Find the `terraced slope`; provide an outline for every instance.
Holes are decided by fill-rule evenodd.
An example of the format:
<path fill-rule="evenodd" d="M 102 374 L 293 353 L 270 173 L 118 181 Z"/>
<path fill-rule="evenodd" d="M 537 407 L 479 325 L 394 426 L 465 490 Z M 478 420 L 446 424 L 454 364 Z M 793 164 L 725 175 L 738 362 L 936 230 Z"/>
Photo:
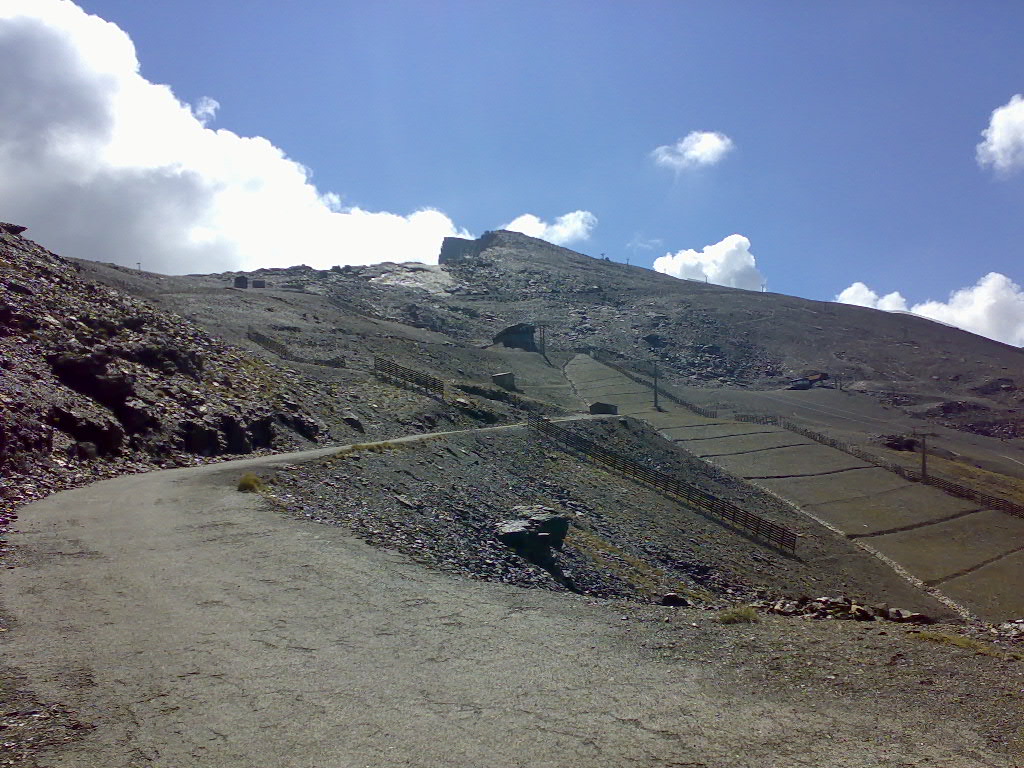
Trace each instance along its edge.
<path fill-rule="evenodd" d="M 886 556 L 929 587 L 935 587 L 985 620 L 999 621 L 1024 615 L 1024 596 L 1018 588 L 1024 579 L 1024 520 L 949 496 L 934 488 L 913 483 L 845 453 L 777 427 L 743 423 L 724 417 L 708 419 L 662 399 L 661 410 L 654 410 L 651 389 L 582 354 L 569 362 L 565 371 L 583 399 L 616 402 L 621 413 L 645 419 L 680 446 L 735 475 L 768 489 L 842 534 Z"/>

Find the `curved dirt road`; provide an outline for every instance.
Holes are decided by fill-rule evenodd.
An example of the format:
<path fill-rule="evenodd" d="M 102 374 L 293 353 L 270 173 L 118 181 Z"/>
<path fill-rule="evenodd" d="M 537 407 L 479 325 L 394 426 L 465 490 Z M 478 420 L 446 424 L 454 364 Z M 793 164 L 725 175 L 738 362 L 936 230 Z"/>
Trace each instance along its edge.
<path fill-rule="evenodd" d="M 22 510 L 20 544 L 27 563 L 0 578 L 3 600 L 16 623 L 3 640 L 4 656 L 42 697 L 67 703 L 96 726 L 81 742 L 44 760 L 47 765 L 182 768 L 197 766 L 337 768 L 361 766 L 476 766 L 491 768 L 566 766 L 887 766 L 891 765 L 1004 766 L 1007 758 L 991 752 L 968 723 L 868 702 L 861 704 L 811 691 L 798 703 L 780 703 L 762 685 L 745 685 L 732 660 L 711 658 L 691 666 L 659 658 L 644 638 L 674 628 L 661 620 L 679 621 L 678 637 L 697 624 L 723 634 L 740 630 L 710 625 L 707 615 L 590 602 L 582 598 L 475 582 L 422 568 L 402 557 L 372 549 L 335 528 L 282 517 L 257 497 L 233 489 L 241 472 L 325 455 L 329 450 L 122 477 L 51 497 Z"/>

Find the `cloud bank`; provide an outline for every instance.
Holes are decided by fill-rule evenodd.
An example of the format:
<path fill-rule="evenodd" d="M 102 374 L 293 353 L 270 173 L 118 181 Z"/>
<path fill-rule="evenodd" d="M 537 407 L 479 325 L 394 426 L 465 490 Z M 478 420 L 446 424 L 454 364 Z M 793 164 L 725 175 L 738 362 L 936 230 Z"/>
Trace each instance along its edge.
<path fill-rule="evenodd" d="M 1024 346 L 1024 293 L 1020 286 L 1001 273 L 990 272 L 971 286 L 953 291 L 946 302 L 931 300 L 908 307 L 905 299 L 897 291 L 881 297 L 862 282 L 856 282 L 835 297 L 838 302 L 893 311 L 907 311 L 1016 346 Z"/>
<path fill-rule="evenodd" d="M 976 146 L 976 161 L 982 166 L 991 166 L 997 173 L 1006 174 L 1024 168 L 1024 96 L 1017 94 L 1012 97 L 1008 103 L 994 110 L 991 115 L 989 125 L 982 133 L 983 141 Z"/>
<path fill-rule="evenodd" d="M 590 211 L 577 210 L 558 217 L 554 222 L 549 224 L 533 214 L 523 214 L 512 221 L 502 226 L 501 229 L 517 232 L 541 239 L 559 245 L 563 245 L 588 239 L 592 230 L 597 226 L 598 220 Z"/>
<path fill-rule="evenodd" d="M 337 264 L 367 264 L 386 260 L 435 262 L 444 236 L 473 237 L 440 211 L 428 208 L 404 215 L 343 205 L 340 196 L 316 189 L 310 171 L 263 137 L 244 137 L 225 129 L 211 128 L 220 104 L 207 96 L 192 106 L 182 103 L 168 86 L 151 83 L 141 76 L 135 48 L 126 32 L 66 0 L 1 0 L 0 11 L 0 216 L 30 227 L 30 235 L 65 255 L 119 263 L 172 274 L 304 264 L 322 268 Z M 585 235 L 596 221 L 590 213 L 574 212 L 545 227 L 547 235 L 566 241 Z"/>
<path fill-rule="evenodd" d="M 757 268 L 755 258 L 750 251 L 750 241 L 741 235 L 733 234 L 714 244 L 706 246 L 700 251 L 683 250 L 657 258 L 652 266 L 655 271 L 676 277 L 709 282 L 726 286 L 760 291 L 766 279 Z"/>
<path fill-rule="evenodd" d="M 734 148 L 734 144 L 730 138 L 722 133 L 695 131 L 678 140 L 675 144 L 658 146 L 651 154 L 656 164 L 677 171 L 713 165 L 719 162 Z"/>
<path fill-rule="evenodd" d="M 907 303 L 904 297 L 898 292 L 894 292 L 881 296 L 871 289 L 864 283 L 859 281 L 852 284 L 835 297 L 836 302 L 889 311 L 908 311 Z"/>

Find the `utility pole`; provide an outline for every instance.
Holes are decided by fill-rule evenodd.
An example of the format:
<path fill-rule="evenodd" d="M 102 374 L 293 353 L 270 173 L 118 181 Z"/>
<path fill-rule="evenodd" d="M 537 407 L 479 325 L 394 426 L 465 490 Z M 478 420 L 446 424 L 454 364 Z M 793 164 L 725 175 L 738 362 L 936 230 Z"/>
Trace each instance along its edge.
<path fill-rule="evenodd" d="M 658 363 L 656 358 L 653 362 L 653 385 L 654 407 L 655 411 L 660 411 L 658 381 Z"/>
<path fill-rule="evenodd" d="M 921 467 L 920 471 L 921 477 L 921 482 L 926 483 L 928 479 L 928 471 L 927 460 L 928 456 L 927 445 L 927 437 L 937 435 L 937 433 L 929 433 L 919 432 L 915 430 L 914 436 L 920 439 L 921 447 Z"/>
<path fill-rule="evenodd" d="M 536 350 L 550 366 L 551 364 L 547 357 L 547 328 L 553 325 L 556 321 L 550 316 L 545 316 L 524 320 L 533 325 L 537 332 L 536 345 Z"/>

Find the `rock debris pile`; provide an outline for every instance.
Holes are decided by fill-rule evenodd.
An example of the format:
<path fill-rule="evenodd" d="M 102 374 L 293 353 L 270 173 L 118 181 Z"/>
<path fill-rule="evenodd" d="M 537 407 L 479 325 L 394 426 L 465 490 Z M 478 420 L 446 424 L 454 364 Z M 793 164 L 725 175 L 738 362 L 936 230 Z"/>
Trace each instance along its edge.
<path fill-rule="evenodd" d="M 884 620 L 902 623 L 919 624 L 930 624 L 935 623 L 934 619 L 922 613 L 893 608 L 885 604 L 865 605 L 859 604 L 848 597 L 821 597 L 814 599 L 805 596 L 795 600 L 780 599 L 769 604 L 763 603 L 759 605 L 769 613 L 786 616 L 797 616 L 815 619 L 824 619 L 870 621 Z"/>

